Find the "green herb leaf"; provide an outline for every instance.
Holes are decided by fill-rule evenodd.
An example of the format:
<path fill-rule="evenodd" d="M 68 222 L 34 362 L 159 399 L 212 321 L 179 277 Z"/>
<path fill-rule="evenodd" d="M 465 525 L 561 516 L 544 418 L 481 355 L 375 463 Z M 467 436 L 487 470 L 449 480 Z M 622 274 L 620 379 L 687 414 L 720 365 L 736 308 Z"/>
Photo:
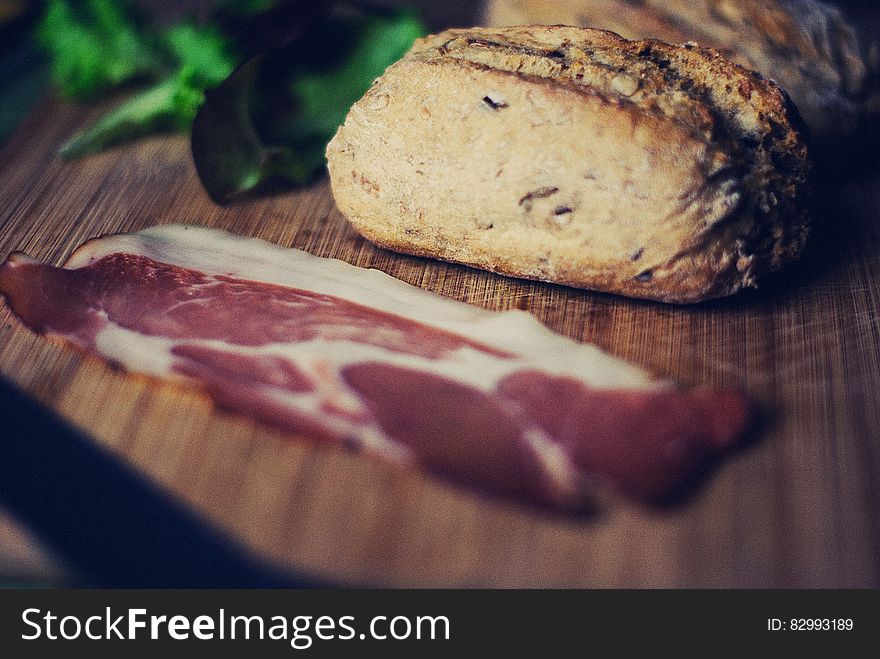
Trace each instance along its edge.
<path fill-rule="evenodd" d="M 324 150 L 351 107 L 387 67 L 405 54 L 415 39 L 426 33 L 422 25 L 410 12 L 376 13 L 349 11 L 329 14 L 288 47 L 254 58 L 241 67 L 217 89 L 210 92 L 193 125 L 192 148 L 197 171 L 209 195 L 217 202 L 225 202 L 241 195 L 281 185 L 302 184 L 313 178 L 325 165 Z"/>
<path fill-rule="evenodd" d="M 37 31 L 38 39 L 51 54 L 53 77 L 63 93 L 77 99 L 94 99 L 99 93 L 128 81 L 150 74 L 157 68 L 158 61 L 155 45 L 147 34 L 143 31 L 132 10 L 130 2 L 117 0 L 50 0 Z"/>
<path fill-rule="evenodd" d="M 225 40 L 215 28 L 181 24 L 170 28 L 162 38 L 168 52 L 168 59 L 175 63 L 176 69 L 169 77 L 124 102 L 93 125 L 75 136 L 61 148 L 60 155 L 65 158 L 76 158 L 98 152 L 116 144 L 154 133 L 165 131 L 188 131 L 204 100 L 204 90 L 221 82 L 234 69 L 235 61 Z"/>
<path fill-rule="evenodd" d="M 77 134 L 61 147 L 59 154 L 64 158 L 73 159 L 96 153 L 116 144 L 160 130 L 166 130 L 171 128 L 177 80 L 168 80 L 133 97 L 103 117 L 93 125 Z"/>
<path fill-rule="evenodd" d="M 171 59 L 178 65 L 181 77 L 188 77 L 192 86 L 216 86 L 229 76 L 236 64 L 231 45 L 218 29 L 212 26 L 197 26 L 186 22 L 172 27 L 164 34 L 164 42 L 170 52 Z"/>

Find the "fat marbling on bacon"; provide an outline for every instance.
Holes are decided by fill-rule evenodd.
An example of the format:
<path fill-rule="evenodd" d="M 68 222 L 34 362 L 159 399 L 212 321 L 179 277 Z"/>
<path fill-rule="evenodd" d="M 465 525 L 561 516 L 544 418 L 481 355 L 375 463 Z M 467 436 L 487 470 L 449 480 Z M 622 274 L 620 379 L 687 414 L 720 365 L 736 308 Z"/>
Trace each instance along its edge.
<path fill-rule="evenodd" d="M 61 338 L 131 371 L 192 382 L 208 393 L 220 406 L 306 437 L 353 445 L 393 461 L 418 464 L 432 472 L 492 494 L 570 511 L 590 506 L 596 487 L 608 487 L 635 498 L 651 501 L 668 497 L 699 473 L 710 458 L 731 447 L 742 435 L 749 418 L 749 405 L 733 391 L 681 390 L 593 347 L 556 335 L 524 311 L 492 312 L 415 288 L 383 273 L 211 229 L 181 224 L 95 239 L 81 246 L 60 269 L 15 253 L 0 268 L 0 290 L 16 315 L 34 331 Z"/>

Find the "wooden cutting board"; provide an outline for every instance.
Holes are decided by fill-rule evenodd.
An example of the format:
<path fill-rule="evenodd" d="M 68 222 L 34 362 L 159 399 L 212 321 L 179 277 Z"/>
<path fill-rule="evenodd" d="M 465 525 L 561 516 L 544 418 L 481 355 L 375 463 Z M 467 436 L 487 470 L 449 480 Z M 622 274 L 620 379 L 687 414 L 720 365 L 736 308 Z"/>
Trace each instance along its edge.
<path fill-rule="evenodd" d="M 880 578 L 880 175 L 849 175 L 819 191 L 813 254 L 757 291 L 698 306 L 674 307 L 506 278 L 453 265 L 391 254 L 358 238 L 335 208 L 326 179 L 299 191 L 219 208 L 200 188 L 184 137 L 156 138 L 73 163 L 55 158 L 58 145 L 103 108 L 81 109 L 50 100 L 42 104 L 0 152 L 0 259 L 17 249 L 57 265 L 80 243 L 99 234 L 136 230 L 159 223 L 192 222 L 234 231 L 385 271 L 412 284 L 490 309 L 525 308 L 553 329 L 687 383 L 741 386 L 769 411 L 767 424 L 751 445 L 724 463 L 697 491 L 676 506 L 650 510 L 616 500 L 599 515 L 586 518 L 559 517 L 482 497 L 420 474 L 290 436 L 215 409 L 205 395 L 123 374 L 74 350 L 33 335 L 0 305 L 0 370 L 256 553 L 274 562 L 347 584 L 401 586 L 650 587 L 879 586 Z"/>

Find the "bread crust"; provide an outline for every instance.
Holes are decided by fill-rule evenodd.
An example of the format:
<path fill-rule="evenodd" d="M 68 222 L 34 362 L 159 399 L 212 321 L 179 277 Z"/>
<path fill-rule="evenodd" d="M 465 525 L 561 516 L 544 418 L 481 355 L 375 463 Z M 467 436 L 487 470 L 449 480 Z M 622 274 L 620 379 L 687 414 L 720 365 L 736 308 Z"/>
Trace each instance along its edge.
<path fill-rule="evenodd" d="M 563 24 L 610 29 L 629 39 L 655 38 L 671 43 L 694 41 L 716 49 L 732 61 L 774 79 L 791 95 L 814 135 L 824 148 L 840 148 L 839 139 L 849 135 L 880 114 L 880 48 L 860 34 L 838 8 L 817 0 L 610 0 L 562 0 L 554 2 L 539 0 L 488 0 L 485 17 L 487 25 Z"/>
<path fill-rule="evenodd" d="M 628 41 L 610 32 L 557 26 L 454 30 L 425 38 L 383 75 L 354 107 L 327 150 L 332 189 L 339 208 L 359 232 L 374 243 L 396 251 L 457 262 L 508 275 L 669 302 L 687 303 L 732 294 L 800 255 L 809 230 L 804 198 L 807 192 L 808 159 L 798 112 L 777 85 L 724 59 L 718 52 L 691 44 L 678 47 L 655 41 Z"/>

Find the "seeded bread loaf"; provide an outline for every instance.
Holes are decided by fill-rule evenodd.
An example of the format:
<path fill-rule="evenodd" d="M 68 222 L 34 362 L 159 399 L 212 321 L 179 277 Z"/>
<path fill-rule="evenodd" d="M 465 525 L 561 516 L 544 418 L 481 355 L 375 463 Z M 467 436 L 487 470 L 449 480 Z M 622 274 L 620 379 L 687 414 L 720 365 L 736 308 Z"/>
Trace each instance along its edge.
<path fill-rule="evenodd" d="M 880 116 L 880 52 L 876 43 L 865 39 L 837 8 L 816 0 L 618 0 L 489 0 L 486 11 L 487 24 L 495 26 L 530 24 L 563 24 L 608 29 L 630 39 L 656 38 L 671 43 L 694 41 L 717 49 L 734 62 L 774 79 L 791 95 L 817 140 L 827 147 L 840 148 L 839 139 Z"/>
<path fill-rule="evenodd" d="M 353 108 L 327 149 L 331 185 L 338 207 L 363 236 L 388 249 L 466 264 L 499 273 L 661 301 L 687 303 L 731 294 L 800 255 L 809 229 L 804 202 L 809 161 L 796 109 L 775 84 L 726 60 L 716 52 L 691 45 L 677 47 L 656 41 L 628 41 L 606 31 L 558 27 L 453 30 L 419 40 L 408 55 L 389 69 Z"/>

